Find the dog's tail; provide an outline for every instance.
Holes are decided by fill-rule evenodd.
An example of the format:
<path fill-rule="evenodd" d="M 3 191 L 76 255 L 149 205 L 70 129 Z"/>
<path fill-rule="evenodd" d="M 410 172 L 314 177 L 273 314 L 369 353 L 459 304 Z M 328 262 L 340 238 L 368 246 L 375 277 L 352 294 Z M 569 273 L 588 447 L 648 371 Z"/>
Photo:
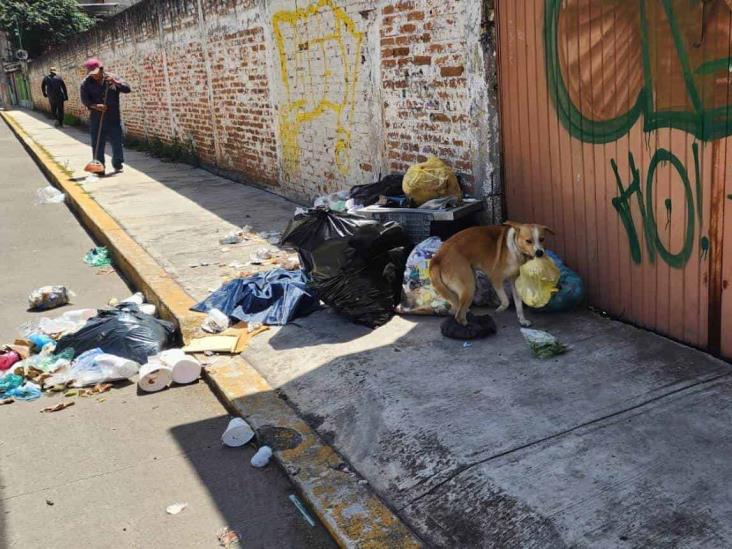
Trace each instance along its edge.
<path fill-rule="evenodd" d="M 458 303 L 458 295 L 444 283 L 441 274 L 441 258 L 438 256 L 434 256 L 430 262 L 429 271 L 431 282 L 438 292 L 441 295 L 451 303 L 453 307 L 456 307 Z"/>

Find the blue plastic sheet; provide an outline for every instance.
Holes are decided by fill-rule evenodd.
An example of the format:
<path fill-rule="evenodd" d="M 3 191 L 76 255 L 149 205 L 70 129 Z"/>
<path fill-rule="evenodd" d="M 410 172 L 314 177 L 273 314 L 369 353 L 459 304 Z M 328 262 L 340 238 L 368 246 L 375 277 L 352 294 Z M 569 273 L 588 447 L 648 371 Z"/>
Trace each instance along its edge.
<path fill-rule="evenodd" d="M 305 274 L 301 271 L 288 271 L 281 269 L 276 269 L 247 278 L 232 280 L 214 292 L 205 300 L 194 306 L 192 310 L 199 312 L 207 312 L 214 307 L 236 320 L 269 325 L 284 325 L 295 318 L 307 315 L 319 307 L 319 300 L 308 286 Z"/>

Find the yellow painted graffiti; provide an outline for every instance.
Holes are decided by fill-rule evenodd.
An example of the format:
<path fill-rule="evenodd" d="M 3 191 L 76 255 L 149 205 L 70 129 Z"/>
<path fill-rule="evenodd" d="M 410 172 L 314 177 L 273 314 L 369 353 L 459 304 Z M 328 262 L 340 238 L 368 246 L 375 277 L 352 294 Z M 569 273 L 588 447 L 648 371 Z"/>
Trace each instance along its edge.
<path fill-rule="evenodd" d="M 278 51 L 281 74 L 286 96 L 279 115 L 279 133 L 283 148 L 285 172 L 291 177 L 298 170 L 300 159 L 299 137 L 303 125 L 330 113 L 336 116 L 334 159 L 340 173 L 344 175 L 349 171 L 353 112 L 355 103 L 362 44 L 365 35 L 358 31 L 355 22 L 331 0 L 318 0 L 308 7 L 289 11 L 279 11 L 273 15 L 273 32 Z M 342 65 L 342 77 L 334 72 L 338 64 Z"/>

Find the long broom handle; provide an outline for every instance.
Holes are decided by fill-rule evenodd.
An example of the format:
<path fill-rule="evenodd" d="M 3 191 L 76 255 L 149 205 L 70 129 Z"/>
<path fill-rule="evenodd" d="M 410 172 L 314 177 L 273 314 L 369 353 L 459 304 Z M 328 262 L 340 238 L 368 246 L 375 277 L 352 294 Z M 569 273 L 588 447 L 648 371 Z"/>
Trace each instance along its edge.
<path fill-rule="evenodd" d="M 100 139 L 103 126 L 103 122 L 105 114 L 106 114 L 106 110 L 101 113 L 99 122 L 99 126 L 97 134 L 97 138 L 95 148 L 93 161 L 97 159 L 98 151 L 100 143 Z M 105 90 L 103 99 L 103 103 L 106 107 L 107 94 L 109 89 L 109 85 L 105 81 Z"/>

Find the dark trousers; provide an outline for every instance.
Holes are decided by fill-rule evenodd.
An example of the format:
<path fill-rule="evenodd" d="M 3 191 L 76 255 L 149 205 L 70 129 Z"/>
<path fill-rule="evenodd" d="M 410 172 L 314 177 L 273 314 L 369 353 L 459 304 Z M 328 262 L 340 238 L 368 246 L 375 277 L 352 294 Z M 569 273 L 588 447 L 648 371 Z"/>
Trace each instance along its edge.
<path fill-rule="evenodd" d="M 59 126 L 63 126 L 64 116 L 64 103 L 63 99 L 59 99 L 49 98 L 49 101 L 52 115 L 57 121 Z"/>
<path fill-rule="evenodd" d="M 124 158 L 122 140 L 122 132 L 121 121 L 105 119 L 102 125 L 102 129 L 99 141 L 99 145 L 97 150 L 97 138 L 99 127 L 99 117 L 93 115 L 90 120 L 90 129 L 91 143 L 93 154 L 96 150 L 96 158 L 103 166 L 105 163 L 105 152 L 106 142 L 110 143 L 112 150 L 112 164 L 115 169 L 121 168 L 124 162 Z"/>

